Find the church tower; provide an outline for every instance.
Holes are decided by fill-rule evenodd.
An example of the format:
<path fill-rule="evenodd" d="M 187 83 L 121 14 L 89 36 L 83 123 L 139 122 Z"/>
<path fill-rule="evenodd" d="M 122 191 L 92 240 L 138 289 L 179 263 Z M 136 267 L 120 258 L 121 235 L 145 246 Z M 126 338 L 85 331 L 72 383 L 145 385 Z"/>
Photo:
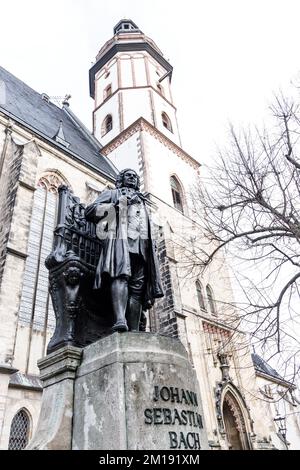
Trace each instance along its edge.
<path fill-rule="evenodd" d="M 101 48 L 89 73 L 90 83 L 90 95 L 94 99 L 93 124 L 94 135 L 103 146 L 101 153 L 109 158 L 119 170 L 129 166 L 137 171 L 141 179 L 142 190 L 151 193 L 186 214 L 188 210 L 183 188 L 188 186 L 191 181 L 191 166 L 195 175 L 201 165 L 182 149 L 175 107 L 171 90 L 171 81 L 173 68 L 153 40 L 146 36 L 131 19 L 123 19 L 113 28 L 114 36 Z"/>
<path fill-rule="evenodd" d="M 106 144 L 139 118 L 143 117 L 156 128 L 177 144 L 179 144 L 180 140 L 176 116 L 176 109 L 173 102 L 171 91 L 171 85 L 172 67 L 154 42 L 143 33 L 132 20 L 121 20 L 114 28 L 114 37 L 106 42 L 97 55 L 96 62 L 90 70 L 90 93 L 96 103 L 93 115 L 94 133 L 102 145 Z"/>

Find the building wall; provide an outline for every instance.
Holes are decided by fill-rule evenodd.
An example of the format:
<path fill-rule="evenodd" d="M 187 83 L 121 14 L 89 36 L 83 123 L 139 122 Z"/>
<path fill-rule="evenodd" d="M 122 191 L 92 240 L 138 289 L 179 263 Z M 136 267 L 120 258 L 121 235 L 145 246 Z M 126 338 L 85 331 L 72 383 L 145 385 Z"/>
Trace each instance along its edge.
<path fill-rule="evenodd" d="M 160 255 L 160 266 L 164 285 L 165 297 L 157 301 L 153 310 L 149 315 L 150 329 L 179 336 L 186 349 L 197 374 L 204 407 L 204 417 L 208 431 L 209 440 L 215 448 L 228 448 L 228 441 L 221 429 L 216 406 L 217 390 L 222 382 L 222 370 L 218 353 L 225 352 L 228 360 L 230 381 L 237 389 L 250 446 L 255 449 L 284 448 L 283 443 L 276 437 L 276 428 L 273 419 L 275 415 L 259 394 L 257 378 L 252 362 L 248 337 L 236 330 L 238 313 L 232 305 L 234 297 L 225 260 L 220 257 L 203 273 L 196 275 L 194 271 L 188 275 L 189 268 L 181 263 L 189 239 L 196 237 L 199 245 L 207 248 L 207 242 L 202 236 L 200 227 L 197 223 L 198 215 L 193 212 L 192 194 L 195 181 L 199 174 L 199 166 L 183 152 L 150 128 L 137 124 L 103 150 L 118 168 L 132 167 L 144 176 L 144 187 L 150 194 L 154 206 L 152 218 L 162 230 L 156 232 Z M 170 179 L 173 174 L 181 184 L 185 215 L 173 207 Z M 196 279 L 202 281 L 205 309 L 200 307 L 196 286 Z M 210 310 L 205 289 L 208 284 L 212 289 L 215 306 L 214 315 Z M 225 390 L 219 401 L 224 400 Z M 299 441 L 299 428 L 297 432 Z"/>
<path fill-rule="evenodd" d="M 189 215 L 189 196 L 198 173 L 199 166 L 189 161 L 188 157 L 184 157 L 183 152 L 177 151 L 176 147 L 173 148 L 156 135 L 151 134 L 146 128 L 143 132 L 144 154 L 144 159 L 147 169 L 148 191 L 155 196 L 171 206 L 173 206 L 173 202 L 170 184 L 171 175 L 175 175 L 182 187 L 183 196 L 185 205 L 185 214 Z"/>
<path fill-rule="evenodd" d="M 7 390 L 5 418 L 0 439 L 0 449 L 8 449 L 11 424 L 14 417 L 20 409 L 25 409 L 29 417 L 30 423 L 29 441 L 32 438 L 35 432 L 40 411 L 42 392 L 40 391 L 35 391 L 19 388 L 10 387 Z"/>
<path fill-rule="evenodd" d="M 235 314 L 232 307 L 227 306 L 226 302 L 231 302 L 233 294 L 228 279 L 228 273 L 223 262 L 213 264 L 211 268 L 200 277 L 193 274 L 186 276 L 186 269 L 181 266 L 181 250 L 188 237 L 183 227 L 189 227 L 191 221 L 185 216 L 181 215 L 179 211 L 153 197 L 158 207 L 158 211 L 166 221 L 164 225 L 167 244 L 167 254 L 170 269 L 173 307 L 176 313 L 179 336 L 185 347 L 196 372 L 198 378 L 202 399 L 205 404 L 204 409 L 204 416 L 208 431 L 208 437 L 211 442 L 218 442 L 222 448 L 226 448 L 226 441 L 220 436 L 215 404 L 216 400 L 214 393 L 215 388 L 222 379 L 220 365 L 217 355 L 218 351 L 226 350 L 230 361 L 230 373 L 232 380 L 241 390 L 245 390 L 249 375 L 244 371 L 251 371 L 253 381 L 255 375 L 248 348 L 245 344 L 245 338 L 240 338 L 234 333 L 234 340 L 231 341 L 231 330 L 224 325 L 224 319 Z M 208 300 L 204 291 L 205 310 L 200 308 L 196 286 L 196 279 L 200 279 L 204 289 L 208 283 L 213 290 L 215 303 L 215 315 L 209 311 Z M 157 313 L 161 318 L 163 301 L 157 302 Z M 245 354 L 248 362 L 247 367 L 243 368 L 241 357 Z M 210 326 L 211 334 L 203 327 L 204 323 Z M 178 237 L 178 227 L 182 230 L 181 237 Z M 220 328 L 215 327 L 215 323 L 220 324 Z M 169 232 L 167 226 L 172 228 Z M 172 241 L 176 241 L 175 247 Z"/>
<path fill-rule="evenodd" d="M 9 236 L 12 219 L 12 207 L 14 206 L 17 190 L 17 184 L 19 177 L 22 158 L 23 148 L 15 145 L 11 138 L 11 131 L 10 127 L 3 127 L 2 129 L 3 145 L 1 149 L 0 184 L 1 189 L 0 198 L 1 209 L 0 220 L 0 245 L 1 249 L 0 262 L 0 286 L 2 282 L 3 272 L 5 265 L 7 249 L 7 245 Z"/>
<path fill-rule="evenodd" d="M 20 408 L 25 407 L 31 417 L 31 433 L 35 429 L 39 412 L 41 391 L 11 387 L 9 371 L 19 370 L 24 377 L 31 374 L 38 374 L 37 360 L 45 355 L 47 345 L 53 332 L 54 324 L 54 314 L 48 291 L 48 274 L 44 264 L 45 259 L 51 249 L 56 210 L 56 195 L 38 186 L 38 182 L 44 177 L 54 178 L 69 185 L 77 196 L 84 202 L 95 198 L 97 189 L 102 190 L 107 183 L 104 178 L 74 160 L 13 123 L 12 131 L 7 149 L 2 182 L 0 186 L 0 198 L 7 211 L 1 210 L 2 218 L 6 214 L 2 227 L 7 229 L 7 236 L 5 242 L 1 242 L 1 251 L 4 257 L 2 282 L 0 286 L 0 372 L 0 398 L 0 448 L 7 448 L 12 417 Z M 2 138 L 7 121 L 4 117 L 0 117 L 0 134 Z M 14 172 L 7 171 L 10 166 Z M 10 189 L 15 190 L 12 197 Z M 17 164 L 13 161 L 18 157 Z"/>
<path fill-rule="evenodd" d="M 191 219 L 174 208 L 169 183 L 170 175 L 175 174 L 179 177 L 185 197 L 186 211 L 190 213 L 189 193 L 192 180 L 199 172 L 194 162 L 146 129 L 140 127 L 108 154 L 119 168 L 134 167 L 148 178 L 145 182 L 153 204 L 153 219 L 162 229 L 163 238 L 159 238 L 161 258 L 161 267 L 166 297 L 157 303 L 157 312 L 150 312 L 150 324 L 156 332 L 160 330 L 180 336 L 197 374 L 204 407 L 204 416 L 211 444 L 217 448 L 227 448 L 226 436 L 220 431 L 216 407 L 216 390 L 223 378 L 217 352 L 224 349 L 228 356 L 231 382 L 241 391 L 254 423 L 251 431 L 246 407 L 244 411 L 253 448 L 269 448 L 273 445 L 280 449 L 284 445 L 277 436 L 273 419 L 274 409 L 259 397 L 259 384 L 252 364 L 247 339 L 242 335 L 235 334 L 229 342 L 229 330 L 222 323 L 225 313 L 224 302 L 233 298 L 225 263 L 214 264 L 200 279 L 204 288 L 209 283 L 213 290 L 216 303 L 216 315 L 212 315 L 206 303 L 206 311 L 200 308 L 194 278 L 187 279 L 180 262 L 180 251 L 174 242 L 179 233 L 186 237 L 191 225 Z M 40 178 L 51 173 L 62 178 L 84 202 L 93 200 L 96 194 L 91 188 L 103 189 L 106 181 L 85 167 L 36 138 L 33 143 L 31 135 L 15 126 L 12 133 L 11 148 L 17 148 L 22 156 L 13 209 L 11 213 L 11 224 L 0 296 L 1 345 L 2 349 L 1 363 L 17 369 L 24 374 L 38 374 L 36 362 L 44 353 L 54 327 L 53 311 L 48 313 L 48 322 L 45 326 L 45 317 L 42 311 L 46 301 L 47 284 L 38 285 L 41 296 L 34 303 L 34 315 L 27 316 L 21 305 L 26 291 L 26 280 L 30 279 L 30 258 L 34 249 L 30 236 L 34 233 L 34 225 L 39 217 L 39 204 L 44 190 L 37 185 Z M 41 391 L 17 388 L 9 384 L 9 375 L 1 373 L 0 378 L 0 417 L 2 421 L 1 448 L 7 448 L 11 423 L 14 415 L 23 406 L 31 417 L 31 434 L 36 427 L 39 411 Z M 47 256 L 54 219 L 55 195 L 50 193 L 51 209 L 46 211 L 49 218 L 48 235 L 43 234 L 44 243 L 48 243 L 42 255 Z M 298 444 L 298 425 L 294 415 L 290 419 L 290 440 L 294 449 Z M 48 272 L 44 269 L 41 280 L 45 281 Z M 193 232 L 198 225 L 193 221 Z M 45 327 L 41 328 L 41 318 Z M 40 265 L 44 265 L 43 256 Z"/>
<path fill-rule="evenodd" d="M 114 149 L 107 154 L 110 160 L 120 171 L 128 167 L 134 169 L 141 176 L 142 172 L 140 166 L 140 160 L 139 149 L 141 145 L 141 138 L 140 133 L 137 129 L 130 136 Z"/>
<path fill-rule="evenodd" d="M 271 437 L 272 441 L 276 447 L 284 449 L 287 447 L 280 436 L 279 427 L 280 423 L 270 422 L 270 416 L 275 417 L 286 417 L 286 423 L 282 427 L 286 426 L 286 438 L 289 450 L 299 450 L 299 432 L 300 422 L 299 403 L 295 401 L 291 394 L 283 384 L 275 380 L 272 382 L 265 377 L 258 374 L 255 381 L 255 388 L 252 392 L 252 400 L 255 404 L 257 417 L 258 427 L 269 425 L 266 431 L 266 436 Z"/>
<path fill-rule="evenodd" d="M 30 143 L 26 145 L 19 145 L 14 142 L 12 133 L 10 140 L 7 155 L 8 161 L 12 161 L 13 157 L 18 154 L 18 165 L 19 169 L 13 182 L 13 180 L 8 184 L 14 191 L 14 197 L 7 200 L 6 210 L 10 220 L 3 221 L 3 226 L 7 231 L 7 242 L 4 250 L 5 260 L 0 293 L 1 317 L 1 322 L 2 326 L 1 331 L 1 363 L 11 363 L 12 361 L 15 336 L 15 325 L 20 297 L 20 289 L 23 274 L 26 255 L 27 241 L 29 229 L 30 211 L 32 204 L 32 190 L 30 189 L 35 175 L 35 170 L 30 171 L 30 167 L 33 166 L 37 159 L 37 150 L 34 143 Z M 1 189 L 1 196 L 5 198 L 5 193 L 11 193 L 4 183 Z M 6 174 L 9 179 L 10 175 L 8 171 Z"/>
<path fill-rule="evenodd" d="M 101 105 L 105 100 L 104 90 L 106 89 L 109 84 L 112 88 L 112 93 L 114 93 L 119 87 L 118 67 L 117 58 L 113 58 L 106 66 L 105 68 L 100 70 L 96 75 L 95 80 L 95 108 Z"/>
<path fill-rule="evenodd" d="M 165 73 L 165 70 L 150 56 L 148 56 L 146 60 L 147 60 L 147 66 L 149 70 L 149 77 L 150 85 L 155 89 L 157 89 L 158 84 L 162 87 L 164 96 L 169 102 L 173 104 L 173 99 L 172 99 L 170 82 L 169 78 L 163 80 L 163 81 L 159 82 L 159 79 L 163 77 Z"/>

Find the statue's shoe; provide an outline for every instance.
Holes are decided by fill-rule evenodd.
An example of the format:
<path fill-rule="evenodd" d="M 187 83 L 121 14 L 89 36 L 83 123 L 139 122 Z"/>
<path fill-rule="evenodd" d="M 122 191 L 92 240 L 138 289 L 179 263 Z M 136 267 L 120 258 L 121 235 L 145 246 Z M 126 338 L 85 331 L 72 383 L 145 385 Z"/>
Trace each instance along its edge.
<path fill-rule="evenodd" d="M 126 323 L 122 322 L 117 322 L 113 325 L 112 329 L 113 331 L 117 331 L 121 332 L 128 331 L 128 327 Z"/>

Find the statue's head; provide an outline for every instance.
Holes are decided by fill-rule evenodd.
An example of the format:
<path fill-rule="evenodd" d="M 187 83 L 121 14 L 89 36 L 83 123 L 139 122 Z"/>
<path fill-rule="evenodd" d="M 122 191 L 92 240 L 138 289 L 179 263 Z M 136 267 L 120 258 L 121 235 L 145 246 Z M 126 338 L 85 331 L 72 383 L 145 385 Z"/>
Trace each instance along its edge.
<path fill-rule="evenodd" d="M 119 173 L 116 179 L 116 185 L 115 183 L 116 188 L 126 187 L 130 187 L 135 189 L 138 190 L 140 189 L 140 179 L 138 175 L 134 170 L 127 168 L 126 168 Z"/>

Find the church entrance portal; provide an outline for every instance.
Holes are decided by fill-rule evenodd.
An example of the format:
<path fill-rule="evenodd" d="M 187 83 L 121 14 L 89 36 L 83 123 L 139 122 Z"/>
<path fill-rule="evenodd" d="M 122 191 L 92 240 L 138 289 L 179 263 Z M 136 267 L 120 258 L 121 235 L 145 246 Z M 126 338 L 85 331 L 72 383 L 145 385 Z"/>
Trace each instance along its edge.
<path fill-rule="evenodd" d="M 240 407 L 235 399 L 231 394 L 232 393 L 227 393 L 224 398 L 223 407 L 223 418 L 227 437 L 228 445 L 230 450 L 242 450 L 249 449 L 249 445 L 245 425 L 245 423 Z"/>

